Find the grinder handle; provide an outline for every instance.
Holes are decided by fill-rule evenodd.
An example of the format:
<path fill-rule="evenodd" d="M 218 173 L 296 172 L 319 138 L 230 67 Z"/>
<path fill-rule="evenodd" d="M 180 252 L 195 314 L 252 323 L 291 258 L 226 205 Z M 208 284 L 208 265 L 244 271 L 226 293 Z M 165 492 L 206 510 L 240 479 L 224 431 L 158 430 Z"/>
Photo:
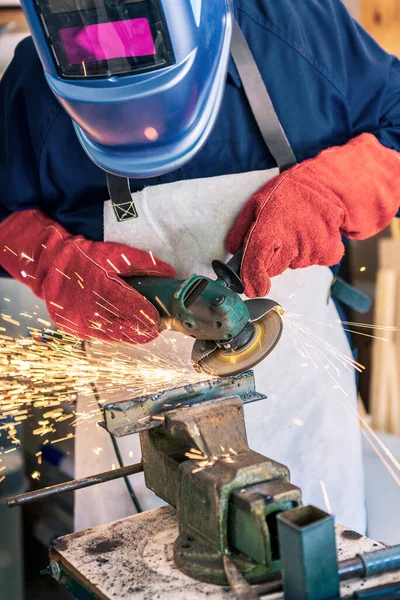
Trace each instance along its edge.
<path fill-rule="evenodd" d="M 227 264 L 219 260 L 214 260 L 212 263 L 212 267 L 218 278 L 217 281 L 223 284 L 231 290 L 239 294 L 244 293 L 244 287 L 240 278 L 240 271 L 243 254 L 243 249 L 240 249 L 229 261 Z"/>
<path fill-rule="evenodd" d="M 237 251 L 227 263 L 227 266 L 233 271 L 240 277 L 240 272 L 243 255 L 243 248 L 242 248 Z"/>

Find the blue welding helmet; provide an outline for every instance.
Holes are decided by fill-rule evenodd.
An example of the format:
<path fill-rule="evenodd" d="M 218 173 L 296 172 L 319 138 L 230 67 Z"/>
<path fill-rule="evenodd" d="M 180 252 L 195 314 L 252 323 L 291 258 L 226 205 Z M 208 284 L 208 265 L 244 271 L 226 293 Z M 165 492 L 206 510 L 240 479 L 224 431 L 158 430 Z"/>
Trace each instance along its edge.
<path fill-rule="evenodd" d="M 205 143 L 217 118 L 222 101 L 230 52 L 232 25 L 231 0 L 21 0 L 49 86 L 72 119 L 79 140 L 89 157 L 104 170 L 120 176 L 139 178 L 158 176 L 179 168 L 192 159 Z"/>

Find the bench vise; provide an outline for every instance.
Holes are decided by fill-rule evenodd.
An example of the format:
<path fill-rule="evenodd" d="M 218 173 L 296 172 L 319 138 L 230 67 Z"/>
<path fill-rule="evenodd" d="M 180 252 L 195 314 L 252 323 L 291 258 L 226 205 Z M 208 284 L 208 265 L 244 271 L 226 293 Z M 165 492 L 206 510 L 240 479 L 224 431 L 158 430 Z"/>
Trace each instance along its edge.
<path fill-rule="evenodd" d="M 251 450 L 248 445 L 244 417 L 244 404 L 265 398 L 256 392 L 253 372 L 248 372 L 235 377 L 209 380 L 162 393 L 104 406 L 104 425 L 110 433 L 119 436 L 139 432 L 141 445 L 143 470 L 147 487 L 167 503 L 178 509 L 179 535 L 174 546 L 175 566 L 188 575 L 205 583 L 228 584 L 223 562 L 227 554 L 247 580 L 254 584 L 278 575 L 280 568 L 276 518 L 278 514 L 301 505 L 301 491 L 290 483 L 288 468 Z"/>

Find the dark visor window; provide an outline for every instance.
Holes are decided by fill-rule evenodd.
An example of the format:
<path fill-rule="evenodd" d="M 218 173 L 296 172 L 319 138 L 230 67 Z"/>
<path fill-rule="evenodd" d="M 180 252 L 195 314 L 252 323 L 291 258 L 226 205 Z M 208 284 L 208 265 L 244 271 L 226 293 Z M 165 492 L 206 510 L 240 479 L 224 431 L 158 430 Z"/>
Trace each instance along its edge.
<path fill-rule="evenodd" d="M 37 8 L 45 30 L 46 36 L 56 62 L 59 75 L 65 78 L 109 77 L 113 75 L 123 75 L 146 72 L 173 64 L 173 55 L 164 17 L 158 0 L 43 0 Z"/>

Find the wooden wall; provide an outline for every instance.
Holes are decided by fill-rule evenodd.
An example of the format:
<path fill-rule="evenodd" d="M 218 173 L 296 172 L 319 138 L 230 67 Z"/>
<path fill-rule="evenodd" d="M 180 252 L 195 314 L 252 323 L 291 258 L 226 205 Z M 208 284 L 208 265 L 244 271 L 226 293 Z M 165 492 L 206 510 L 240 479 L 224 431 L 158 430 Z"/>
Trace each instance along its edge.
<path fill-rule="evenodd" d="M 348 9 L 351 13 L 356 19 L 360 20 L 361 10 L 361 0 L 343 0 L 344 4 L 346 5 Z"/>
<path fill-rule="evenodd" d="M 358 13 L 357 18 L 359 18 L 361 23 L 374 38 L 388 51 L 400 56 L 400 0 L 345 0 L 348 1 L 350 10 L 354 10 Z M 356 2 L 357 6 L 353 6 Z"/>

